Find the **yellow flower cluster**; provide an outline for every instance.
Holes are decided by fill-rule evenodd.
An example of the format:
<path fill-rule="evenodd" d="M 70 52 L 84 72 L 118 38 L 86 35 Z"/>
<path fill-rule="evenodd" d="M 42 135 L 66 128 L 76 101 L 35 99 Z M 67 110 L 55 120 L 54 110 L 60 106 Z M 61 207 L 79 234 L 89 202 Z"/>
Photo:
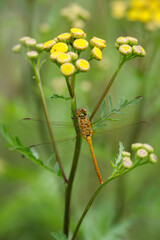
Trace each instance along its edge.
<path fill-rule="evenodd" d="M 130 0 L 126 1 L 118 0 L 114 0 L 111 5 L 112 9 L 112 16 L 118 19 L 126 17 L 129 21 L 138 21 L 144 23 L 147 29 L 150 30 L 154 30 L 160 28 L 160 1 L 158 0 Z"/>
<path fill-rule="evenodd" d="M 61 15 L 69 21 L 73 27 L 82 28 L 83 30 L 85 26 L 85 22 L 90 18 L 90 14 L 87 10 L 83 8 L 79 5 L 77 3 L 73 3 L 71 4 L 67 7 L 63 8 L 61 11 Z"/>
<path fill-rule="evenodd" d="M 106 46 L 106 41 L 102 39 L 95 37 L 93 37 L 89 42 L 84 38 L 86 38 L 86 34 L 82 29 L 76 28 L 71 28 L 70 32 L 68 33 L 63 33 L 59 35 L 55 38 L 44 43 L 42 48 L 46 51 L 50 52 L 50 59 L 60 67 L 60 69 L 61 73 L 65 76 L 70 76 L 80 71 L 85 72 L 89 70 L 90 68 L 90 64 L 89 62 L 91 59 L 102 60 L 102 51 Z M 81 58 L 80 59 L 80 54 L 89 47 L 89 44 L 91 49 L 90 55 L 88 60 Z"/>
<path fill-rule="evenodd" d="M 124 56 L 130 57 L 127 59 L 133 58 L 137 56 L 143 57 L 146 56 L 146 53 L 143 47 L 139 45 L 136 44 L 138 44 L 138 40 L 136 38 L 128 36 L 129 37 L 121 37 L 117 38 L 115 45 L 115 46 L 120 53 L 121 54 Z"/>

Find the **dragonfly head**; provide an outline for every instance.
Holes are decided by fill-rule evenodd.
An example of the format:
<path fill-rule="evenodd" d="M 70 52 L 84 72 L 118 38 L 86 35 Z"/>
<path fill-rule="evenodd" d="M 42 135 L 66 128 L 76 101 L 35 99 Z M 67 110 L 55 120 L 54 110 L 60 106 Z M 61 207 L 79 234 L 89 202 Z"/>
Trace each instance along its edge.
<path fill-rule="evenodd" d="M 79 108 L 76 112 L 77 117 L 82 118 L 87 116 L 88 114 L 87 110 L 84 108 Z"/>

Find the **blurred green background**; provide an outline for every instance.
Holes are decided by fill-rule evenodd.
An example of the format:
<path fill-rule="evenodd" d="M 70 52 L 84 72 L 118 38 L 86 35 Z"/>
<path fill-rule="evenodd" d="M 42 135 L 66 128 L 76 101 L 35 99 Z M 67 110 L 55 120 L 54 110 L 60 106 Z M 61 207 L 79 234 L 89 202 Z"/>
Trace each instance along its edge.
<path fill-rule="evenodd" d="M 158 157 L 160 157 L 160 149 L 159 145 L 160 139 L 160 100 L 159 63 L 160 29 L 150 31 L 146 28 L 145 24 L 137 21 L 131 22 L 125 18 L 119 19 L 114 18 L 111 12 L 111 6 L 114 1 L 104 0 L 73 1 L 59 0 L 0 0 L 0 19 L 1 23 L 0 34 L 0 64 L 1 68 L 0 77 L 1 84 L 0 93 L 0 121 L 8 124 L 13 134 L 18 136 L 26 146 L 33 144 L 47 141 L 49 138 L 47 129 L 45 125 L 36 123 L 25 123 L 21 120 L 25 117 L 30 117 L 38 119 L 44 119 L 38 90 L 34 82 L 32 70 L 27 62 L 21 56 L 13 54 L 11 50 L 20 37 L 29 35 L 41 43 L 53 38 L 63 32 L 68 32 L 72 25 L 83 27 L 89 40 L 93 35 L 107 40 L 107 47 L 103 52 L 103 62 L 94 61 L 89 72 L 79 75 L 76 81 L 77 107 L 86 107 L 91 112 L 107 80 L 111 77 L 119 62 L 119 55 L 114 46 L 116 38 L 120 36 L 133 36 L 138 38 L 140 43 L 146 50 L 147 54 L 146 58 L 137 58 L 126 63 L 120 72 L 110 92 L 112 96 L 113 104 L 116 105 L 121 97 L 132 99 L 138 96 L 144 96 L 143 101 L 135 106 L 126 109 L 126 114 L 122 116 L 118 126 L 146 120 L 147 124 L 140 124 L 135 127 L 123 128 L 119 131 L 111 132 L 107 135 L 94 138 L 93 142 L 96 155 L 102 172 L 103 178 L 108 177 L 111 172 L 110 161 L 116 157 L 118 150 L 118 144 L 120 140 L 124 142 L 126 149 L 134 142 L 146 142 L 153 146 Z M 0 134 L 0 240 L 11 240 L 54 239 L 50 236 L 50 232 L 57 232 L 61 231 L 63 224 L 64 198 L 64 185 L 61 179 L 41 168 L 19 154 L 8 150 L 4 139 Z M 160 191 L 159 164 L 155 165 L 149 164 L 134 171 L 122 178 L 116 180 L 112 183 L 102 192 L 93 205 L 82 225 L 77 239 L 100 240 L 144 240 L 160 240 Z M 73 231 L 76 223 L 87 202 L 98 186 L 98 182 L 94 170 L 90 153 L 86 142 L 84 140 L 73 190 L 71 216 L 71 230 Z M 44 88 L 51 119 L 58 121 L 71 122 L 70 115 L 70 101 L 61 100 L 50 100 L 53 93 L 68 95 L 64 80 L 57 67 L 49 61 L 48 55 L 44 53 L 43 58 L 47 59 L 41 71 Z M 65 170 L 69 175 L 74 146 L 74 142 L 59 145 L 59 150 L 63 160 Z M 62 139 L 74 134 L 73 128 L 55 128 L 56 138 Z M 38 148 L 41 159 L 47 159 L 51 153 L 51 146 Z M 78 10 L 75 4 L 70 11 L 72 3 L 78 4 L 88 12 L 85 20 L 75 14 Z M 113 128 L 118 125 L 113 122 L 108 126 Z M 67 18 L 62 16 L 68 13 Z M 98 119 L 99 111 L 95 119 Z"/>

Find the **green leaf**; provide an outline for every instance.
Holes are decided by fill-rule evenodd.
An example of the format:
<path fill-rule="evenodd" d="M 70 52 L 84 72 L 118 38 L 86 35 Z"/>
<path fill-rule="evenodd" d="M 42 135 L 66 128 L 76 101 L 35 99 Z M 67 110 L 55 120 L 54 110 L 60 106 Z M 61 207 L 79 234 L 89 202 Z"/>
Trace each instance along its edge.
<path fill-rule="evenodd" d="M 57 233 L 59 234 L 55 233 L 50 233 L 52 234 L 50 235 L 54 237 L 54 239 L 59 240 L 67 240 L 66 236 L 62 233 Z"/>
<path fill-rule="evenodd" d="M 124 146 L 122 142 L 119 142 L 119 152 L 117 158 L 115 160 L 115 166 L 118 166 L 121 161 L 122 161 L 122 153 L 124 150 Z"/>
<path fill-rule="evenodd" d="M 102 105 L 101 112 L 101 118 L 103 118 L 106 114 L 106 110 L 107 106 L 106 101 L 104 98 Z"/>
<path fill-rule="evenodd" d="M 107 114 L 102 117 L 102 115 L 100 119 L 93 123 L 93 125 L 97 125 L 103 122 L 104 121 L 109 121 L 109 119 L 113 119 L 109 117 L 113 115 L 114 114 L 123 114 L 125 113 L 121 110 L 129 106 L 135 105 L 136 104 L 142 100 L 144 98 L 142 97 L 137 97 L 130 101 L 127 99 L 126 99 L 123 97 L 120 99 L 116 107 L 114 109 L 113 106 L 111 98 L 111 96 L 110 94 L 108 98 L 109 104 L 109 109 Z"/>
<path fill-rule="evenodd" d="M 111 95 L 110 93 L 108 97 L 109 107 L 108 111 L 109 113 L 112 112 L 113 108 L 112 99 L 111 100 Z"/>
<path fill-rule="evenodd" d="M 70 100 L 72 98 L 68 97 L 64 97 L 63 95 L 59 95 L 54 93 L 52 97 L 51 95 L 51 99 L 54 100 L 59 99 Z"/>
<path fill-rule="evenodd" d="M 56 161 L 54 168 L 54 170 L 57 175 L 57 176 L 61 177 L 62 176 L 61 169 L 59 167 L 58 163 Z"/>
<path fill-rule="evenodd" d="M 1 124 L 0 127 L 0 129 L 5 139 L 7 140 L 8 144 L 8 148 L 12 149 L 13 151 L 17 151 L 21 153 L 24 156 L 28 158 L 40 166 L 53 173 L 54 173 L 54 170 L 53 170 L 47 166 L 40 160 L 35 152 L 29 148 L 23 145 L 23 144 L 18 137 L 13 137 L 10 132 L 9 129 L 10 128 L 6 125 Z"/>

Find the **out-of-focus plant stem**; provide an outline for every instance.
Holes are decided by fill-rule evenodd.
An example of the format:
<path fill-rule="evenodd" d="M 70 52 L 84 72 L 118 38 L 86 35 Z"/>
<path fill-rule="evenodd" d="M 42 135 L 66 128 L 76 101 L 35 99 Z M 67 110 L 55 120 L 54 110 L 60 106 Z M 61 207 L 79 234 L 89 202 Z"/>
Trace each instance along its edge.
<path fill-rule="evenodd" d="M 123 65 L 125 61 L 125 58 L 123 58 L 118 66 L 117 70 L 116 70 L 110 80 L 107 84 L 106 87 L 101 96 L 95 107 L 90 116 L 89 120 L 91 121 L 99 108 L 104 99 L 113 83 L 116 77 Z"/>
<path fill-rule="evenodd" d="M 55 152 L 56 159 L 57 161 L 62 174 L 64 180 L 67 184 L 68 181 L 65 175 L 61 160 L 59 155 L 55 141 L 55 140 L 52 129 L 51 124 L 51 122 L 49 118 L 49 115 L 46 102 L 43 90 L 41 79 L 40 75 L 39 70 L 35 64 L 33 60 L 32 63 L 32 64 L 34 71 L 36 80 L 40 91 L 43 107 L 45 116 L 47 123 L 48 128 L 51 139 L 52 145 Z"/>

